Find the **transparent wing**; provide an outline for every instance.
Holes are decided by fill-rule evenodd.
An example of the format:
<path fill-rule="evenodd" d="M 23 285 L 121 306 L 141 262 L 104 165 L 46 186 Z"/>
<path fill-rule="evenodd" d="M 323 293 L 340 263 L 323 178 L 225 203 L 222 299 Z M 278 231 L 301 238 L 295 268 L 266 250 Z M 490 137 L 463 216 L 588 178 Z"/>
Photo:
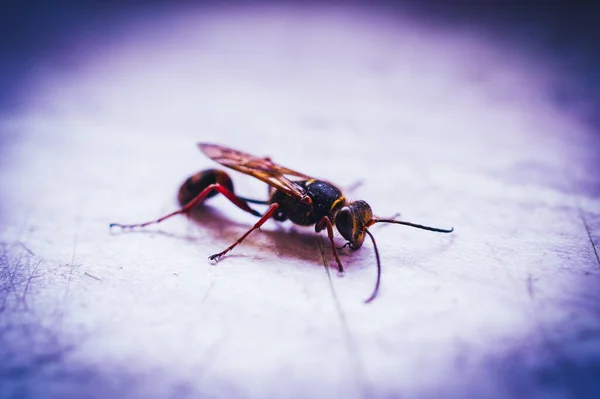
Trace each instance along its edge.
<path fill-rule="evenodd" d="M 307 195 L 305 190 L 299 185 L 289 180 L 285 175 L 293 176 L 308 180 L 312 178 L 311 177 L 287 168 L 272 162 L 269 158 L 259 158 L 246 153 L 218 145 L 205 143 L 198 143 L 198 147 L 206 156 L 223 165 L 256 178 L 288 194 L 303 198 Z"/>

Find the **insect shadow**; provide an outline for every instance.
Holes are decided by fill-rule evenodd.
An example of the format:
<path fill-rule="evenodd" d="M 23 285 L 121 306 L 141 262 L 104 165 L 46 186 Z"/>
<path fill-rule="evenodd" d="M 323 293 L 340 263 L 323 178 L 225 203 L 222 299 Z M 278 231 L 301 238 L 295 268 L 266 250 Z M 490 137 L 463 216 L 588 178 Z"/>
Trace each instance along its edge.
<path fill-rule="evenodd" d="M 326 236 L 316 234 L 310 229 L 299 229 L 293 226 L 280 223 L 273 223 L 271 226 L 261 228 L 259 234 L 251 235 L 243 242 L 245 247 L 251 246 L 260 250 L 264 249 L 264 253 L 271 253 L 281 258 L 305 261 L 322 268 L 322 263 L 317 260 L 321 257 L 318 247 L 319 240 L 326 246 L 330 244 Z M 206 232 L 210 232 L 210 236 L 226 243 L 233 241 L 239 237 L 241 231 L 247 230 L 249 224 L 229 217 L 214 206 L 204 204 L 191 210 L 187 216 L 188 220 Z M 111 234 L 115 235 L 124 234 L 141 234 L 158 235 L 197 244 L 207 243 L 201 236 L 189 233 L 185 234 L 172 233 L 164 229 L 153 230 L 149 229 L 131 229 L 127 230 L 112 230 Z M 256 253 L 239 251 L 240 252 L 227 254 L 226 257 L 240 258 L 249 257 L 256 257 Z M 267 237 L 267 242 L 274 247 L 265 249 L 265 240 L 260 237 Z M 315 263 L 310 259 L 314 253 Z M 355 263 L 346 261 L 349 265 Z M 211 253 L 206 253 L 207 258 Z"/>

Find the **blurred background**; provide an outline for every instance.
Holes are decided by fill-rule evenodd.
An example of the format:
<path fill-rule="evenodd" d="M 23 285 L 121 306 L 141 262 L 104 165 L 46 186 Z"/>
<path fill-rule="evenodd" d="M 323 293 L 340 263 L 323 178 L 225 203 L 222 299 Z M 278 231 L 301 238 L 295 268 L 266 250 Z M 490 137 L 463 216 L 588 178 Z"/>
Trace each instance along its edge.
<path fill-rule="evenodd" d="M 233 8 L 274 7 L 281 2 L 249 1 L 233 1 L 226 7 L 219 2 L 192 2 L 128 1 L 122 2 L 106 1 L 72 2 L 66 1 L 50 4 L 43 1 L 4 2 L 2 12 L 2 65 L 3 109 L 9 109 L 19 103 L 18 88 L 23 87 L 41 66 L 42 60 L 47 68 L 56 65 L 75 67 L 85 61 L 73 55 L 72 46 L 84 46 L 84 42 L 97 48 L 89 48 L 90 51 L 99 51 L 121 39 L 136 27 L 162 13 L 175 14 L 199 7 L 223 10 Z M 598 31 L 598 6 L 587 2 L 552 1 L 548 2 L 532 1 L 511 2 L 490 0 L 485 2 L 445 1 L 403 1 L 351 2 L 302 2 L 305 8 L 339 8 L 344 5 L 377 13 L 404 15 L 408 13 L 426 26 L 442 26 L 468 30 L 473 34 L 499 36 L 519 47 L 552 54 L 559 65 L 584 80 L 587 94 L 597 93 L 599 85 L 597 75 L 599 52 L 597 41 Z M 556 97 L 567 104 L 575 99 Z M 290 6 L 299 7 L 292 2 L 287 2 Z"/>
<path fill-rule="evenodd" d="M 600 119 L 600 6 L 563 1 L 484 1 L 274 2 L 34 1 L 2 3 L 0 12 L 0 396 L 9 398 L 94 397 L 519 397 L 594 398 L 600 391 L 600 262 L 597 247 L 600 242 Z M 335 182 L 353 198 L 367 200 L 377 214 L 440 227 L 456 227 L 453 235 L 440 235 L 393 226 L 374 226 L 383 265 L 382 290 L 372 305 L 363 305 L 375 280 L 373 247 L 340 252 L 347 271 L 342 279 L 334 273 L 326 239 L 305 228 L 269 222 L 216 266 L 207 260 L 246 231 L 256 220 L 217 197 L 190 218 L 181 217 L 135 233 L 109 232 L 108 223 L 144 222 L 176 209 L 176 193 L 183 179 L 200 170 L 216 166 L 196 149 L 195 142 L 215 142 L 273 160 L 301 172 Z M 237 193 L 262 199 L 268 191 L 262 183 L 233 172 Z"/>

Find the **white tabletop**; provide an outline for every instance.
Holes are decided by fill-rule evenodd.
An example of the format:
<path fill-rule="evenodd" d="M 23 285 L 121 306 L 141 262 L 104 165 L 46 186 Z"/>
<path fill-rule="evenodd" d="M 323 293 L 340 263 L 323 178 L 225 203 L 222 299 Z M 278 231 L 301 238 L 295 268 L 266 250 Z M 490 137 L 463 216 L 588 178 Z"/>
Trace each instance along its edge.
<path fill-rule="evenodd" d="M 569 107 L 556 101 L 556 93 L 578 89 L 554 59 L 503 38 L 449 25 L 435 26 L 402 14 L 392 16 L 355 10 L 245 7 L 125 15 L 121 29 L 102 37 L 101 24 L 70 40 L 34 67 L 20 94 L 22 107 L 1 117 L 0 236 L 3 243 L 0 328 L 0 396 L 57 397 L 363 397 L 568 397 L 588 394 L 598 387 L 600 312 L 600 263 L 593 244 L 600 245 L 600 139 L 587 122 L 585 101 Z M 213 142 L 255 154 L 345 188 L 361 182 L 348 196 L 368 201 L 380 217 L 401 213 L 401 219 L 456 230 L 448 235 L 391 225 L 373 225 L 383 265 L 381 293 L 370 305 L 363 304 L 376 282 L 376 262 L 370 241 L 357 251 L 340 250 L 346 274 L 339 278 L 325 233 L 271 220 L 216 265 L 206 257 L 227 247 L 257 220 L 218 196 L 191 219 L 180 216 L 136 232 L 109 231 L 109 222 L 144 222 L 177 209 L 176 196 L 181 181 L 197 171 L 218 166 L 198 151 L 196 142 Z M 238 194 L 267 199 L 266 184 L 232 171 Z M 325 247 L 326 270 L 319 247 Z"/>

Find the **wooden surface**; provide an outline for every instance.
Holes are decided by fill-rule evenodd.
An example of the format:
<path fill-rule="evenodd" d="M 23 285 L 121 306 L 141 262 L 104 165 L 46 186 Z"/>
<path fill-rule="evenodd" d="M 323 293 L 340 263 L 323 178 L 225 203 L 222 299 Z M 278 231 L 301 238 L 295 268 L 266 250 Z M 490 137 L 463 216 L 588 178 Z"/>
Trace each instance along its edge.
<path fill-rule="evenodd" d="M 21 106 L 1 119 L 0 397 L 59 398 L 143 397 L 346 398 L 434 397 L 539 398 L 596 397 L 600 388 L 600 264 L 596 247 L 600 242 L 600 138 L 590 123 L 584 97 L 570 107 L 556 101 L 557 93 L 578 93 L 577 83 L 552 56 L 492 35 L 450 25 L 434 26 L 421 19 L 349 9 L 249 8 L 182 10 L 123 16 L 118 32 L 102 37 L 99 23 L 35 65 L 20 93 Z M 177 187 L 188 175 L 215 165 L 194 147 L 197 141 L 216 142 L 256 154 L 347 188 L 361 182 L 349 195 L 366 200 L 381 217 L 400 212 L 404 220 L 457 229 L 449 236 L 397 226 L 373 226 L 384 265 L 380 295 L 370 306 L 363 303 L 375 282 L 375 258 L 369 242 L 357 252 L 340 251 L 347 271 L 343 277 L 324 267 L 320 248 L 324 246 L 327 266 L 335 266 L 325 236 L 307 228 L 269 222 L 216 266 L 206 258 L 241 236 L 256 220 L 217 197 L 190 219 L 179 217 L 134 233 L 109 232 L 109 222 L 144 222 L 176 209 Z M 259 182 L 234 172 L 237 193 L 264 198 L 268 190 Z"/>

